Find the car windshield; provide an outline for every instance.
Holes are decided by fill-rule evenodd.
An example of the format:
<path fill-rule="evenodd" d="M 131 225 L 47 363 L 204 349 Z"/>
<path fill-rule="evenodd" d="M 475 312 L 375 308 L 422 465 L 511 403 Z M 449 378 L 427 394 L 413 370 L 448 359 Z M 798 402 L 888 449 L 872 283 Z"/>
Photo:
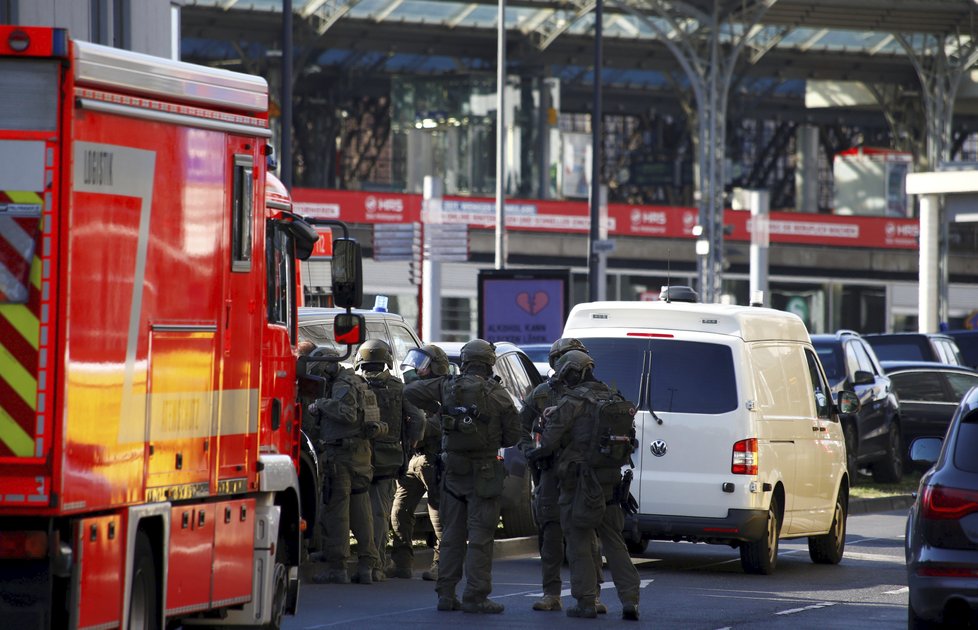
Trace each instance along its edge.
<path fill-rule="evenodd" d="M 830 343 L 826 344 L 819 342 L 813 342 L 820 361 L 830 382 L 834 384 L 845 379 L 845 374 L 844 361 L 841 349 L 839 345 L 835 343 Z"/>
<path fill-rule="evenodd" d="M 714 414 L 729 412 L 738 407 L 733 357 L 729 347 L 718 344 L 662 339 L 632 338 L 582 338 L 596 364 L 595 377 L 617 388 L 628 399 L 638 404 L 646 353 L 651 351 L 651 409 L 657 412 L 672 412 Z"/>
<path fill-rule="evenodd" d="M 870 343 L 874 350 L 879 360 L 930 360 L 930 357 L 925 355 L 922 345 L 919 343 L 911 340 L 891 339 L 871 339 Z"/>

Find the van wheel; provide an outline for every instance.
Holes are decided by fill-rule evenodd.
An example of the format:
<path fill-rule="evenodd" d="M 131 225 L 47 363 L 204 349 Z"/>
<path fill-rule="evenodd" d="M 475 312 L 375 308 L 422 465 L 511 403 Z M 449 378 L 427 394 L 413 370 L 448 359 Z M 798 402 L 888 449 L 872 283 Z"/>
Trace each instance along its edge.
<path fill-rule="evenodd" d="M 781 524 L 780 519 L 780 508 L 778 496 L 772 496 L 768 514 L 766 535 L 757 541 L 741 543 L 740 550 L 742 568 L 747 573 L 768 575 L 773 573 L 776 567 Z"/>
<path fill-rule="evenodd" d="M 903 469 L 904 453 L 899 425 L 892 421 L 887 438 L 887 446 L 884 458 L 873 465 L 873 480 L 878 483 L 895 483 L 900 481 L 903 475 Z"/>
<path fill-rule="evenodd" d="M 844 555 L 847 514 L 846 503 L 841 492 L 836 500 L 833 518 L 829 532 L 824 535 L 809 537 L 808 542 L 810 556 L 812 561 L 819 564 L 838 564 Z"/>

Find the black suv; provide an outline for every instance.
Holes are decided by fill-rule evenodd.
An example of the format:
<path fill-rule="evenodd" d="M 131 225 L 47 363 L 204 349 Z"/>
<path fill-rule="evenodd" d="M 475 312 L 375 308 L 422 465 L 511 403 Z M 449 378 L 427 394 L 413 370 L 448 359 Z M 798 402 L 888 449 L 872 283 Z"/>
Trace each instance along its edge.
<path fill-rule="evenodd" d="M 956 365 L 963 365 L 960 350 L 952 337 L 941 333 L 922 333 L 903 332 L 899 333 L 881 333 L 867 334 L 863 337 L 873 348 L 880 361 L 925 361 Z"/>
<path fill-rule="evenodd" d="M 853 482 L 857 478 L 856 471 L 866 466 L 871 469 L 874 480 L 878 482 L 896 482 L 903 476 L 904 462 L 899 404 L 888 377 L 884 373 L 872 348 L 859 334 L 852 331 L 841 330 L 833 334 L 811 334 L 812 343 L 821 361 L 834 393 L 843 390 L 855 391 L 860 400 L 860 408 L 856 414 L 842 416 L 847 453 L 847 465 Z"/>

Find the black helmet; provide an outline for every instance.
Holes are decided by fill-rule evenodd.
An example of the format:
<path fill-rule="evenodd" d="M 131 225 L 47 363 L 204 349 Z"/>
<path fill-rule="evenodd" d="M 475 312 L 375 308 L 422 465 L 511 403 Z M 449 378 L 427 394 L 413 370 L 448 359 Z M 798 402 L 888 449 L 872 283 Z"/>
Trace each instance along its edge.
<path fill-rule="evenodd" d="M 585 352 L 578 350 L 569 350 L 558 359 L 555 366 L 555 373 L 554 378 L 570 386 L 574 386 L 581 382 L 586 375 L 593 370 L 595 365 L 593 359 Z"/>
<path fill-rule="evenodd" d="M 443 376 L 448 374 L 450 370 L 447 354 L 439 347 L 433 344 L 427 344 L 420 347 L 410 349 L 401 364 L 402 373 L 413 369 L 419 376 L 425 377 L 430 376 Z"/>
<path fill-rule="evenodd" d="M 556 363 L 558 359 L 566 353 L 572 350 L 576 350 L 587 353 L 587 349 L 582 342 L 575 338 L 560 338 L 552 344 L 549 354 L 549 365 L 556 370 Z"/>
<path fill-rule="evenodd" d="M 491 343 L 482 339 L 475 339 L 468 342 L 461 348 L 460 354 L 460 358 L 463 368 L 467 363 L 477 362 L 482 363 L 491 368 L 495 363 L 496 359 L 495 350 L 495 346 Z"/>
<path fill-rule="evenodd" d="M 355 368 L 360 369 L 362 364 L 384 364 L 389 368 L 393 368 L 393 358 L 391 350 L 387 343 L 378 339 L 372 339 L 366 341 L 360 345 L 355 362 Z"/>

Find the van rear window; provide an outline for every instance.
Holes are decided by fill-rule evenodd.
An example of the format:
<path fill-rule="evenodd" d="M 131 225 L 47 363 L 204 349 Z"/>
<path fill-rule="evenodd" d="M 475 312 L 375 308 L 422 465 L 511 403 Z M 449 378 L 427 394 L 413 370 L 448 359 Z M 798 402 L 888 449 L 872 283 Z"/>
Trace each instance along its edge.
<path fill-rule="evenodd" d="M 620 389 L 627 399 L 636 402 L 646 398 L 641 391 L 647 355 L 651 352 L 651 409 L 657 412 L 673 412 L 707 414 L 716 414 L 729 412 L 737 408 L 738 404 L 733 358 L 730 348 L 725 345 L 667 339 L 625 338 L 583 338 L 584 343 L 596 364 L 595 374 L 597 378 Z"/>

